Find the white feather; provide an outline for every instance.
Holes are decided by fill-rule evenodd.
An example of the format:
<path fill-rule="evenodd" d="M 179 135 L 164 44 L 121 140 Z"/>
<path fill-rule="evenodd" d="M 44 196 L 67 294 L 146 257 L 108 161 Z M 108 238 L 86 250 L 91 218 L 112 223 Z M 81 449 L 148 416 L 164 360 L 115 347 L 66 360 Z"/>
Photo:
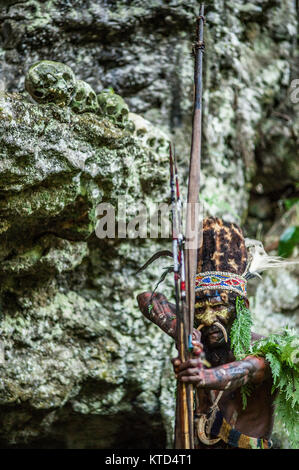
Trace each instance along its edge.
<path fill-rule="evenodd" d="M 258 240 L 249 239 L 245 239 L 245 244 L 247 249 L 248 255 L 248 261 L 246 269 L 243 275 L 246 275 L 246 277 L 251 277 L 256 276 L 261 277 L 257 274 L 271 268 L 279 268 L 299 263 L 299 260 L 286 260 L 280 256 L 276 256 L 268 255 L 265 250 L 262 243 Z"/>

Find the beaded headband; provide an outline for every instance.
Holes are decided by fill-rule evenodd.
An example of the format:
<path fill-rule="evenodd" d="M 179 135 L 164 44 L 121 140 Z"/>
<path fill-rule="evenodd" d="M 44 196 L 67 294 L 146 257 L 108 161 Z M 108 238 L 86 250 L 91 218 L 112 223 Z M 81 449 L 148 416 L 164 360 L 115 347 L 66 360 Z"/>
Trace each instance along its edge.
<path fill-rule="evenodd" d="M 214 271 L 207 272 L 196 274 L 195 285 L 195 291 L 197 292 L 205 290 L 227 290 L 238 294 L 243 297 L 247 297 L 246 287 L 247 281 L 244 277 L 233 273 Z"/>

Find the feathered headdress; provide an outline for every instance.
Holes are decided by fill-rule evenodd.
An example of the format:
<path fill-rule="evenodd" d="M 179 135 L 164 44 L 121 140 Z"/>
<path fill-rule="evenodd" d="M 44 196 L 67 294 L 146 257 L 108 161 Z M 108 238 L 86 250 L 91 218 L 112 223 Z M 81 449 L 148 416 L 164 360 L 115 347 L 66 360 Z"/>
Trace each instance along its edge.
<path fill-rule="evenodd" d="M 268 269 L 275 268 L 280 268 L 299 263 L 299 260 L 286 260 L 279 256 L 268 255 L 265 250 L 261 241 L 245 238 L 245 245 L 247 249 L 248 259 L 247 265 L 245 270 L 242 275 L 248 280 L 254 277 L 258 277 L 261 278 L 260 273 Z"/>

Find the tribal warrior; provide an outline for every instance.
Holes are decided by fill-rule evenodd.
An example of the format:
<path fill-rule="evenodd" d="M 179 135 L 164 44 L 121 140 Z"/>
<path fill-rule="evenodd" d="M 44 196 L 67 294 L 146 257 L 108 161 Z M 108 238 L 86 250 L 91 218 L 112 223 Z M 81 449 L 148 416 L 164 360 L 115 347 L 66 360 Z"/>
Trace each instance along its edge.
<path fill-rule="evenodd" d="M 273 401 L 275 397 L 271 394 L 272 378 L 270 366 L 264 358 L 250 355 L 241 360 L 237 360 L 233 352 L 231 337 L 233 324 L 239 314 L 238 304 L 245 312 L 249 305 L 246 295 L 246 286 L 247 252 L 242 231 L 236 224 L 225 222 L 218 218 L 208 218 L 203 221 L 203 243 L 198 252 L 198 268 L 195 287 L 196 293 L 193 338 L 193 358 L 183 363 L 177 358 L 172 360 L 176 377 L 180 380 L 194 385 L 196 392 L 195 427 L 195 447 L 215 449 L 226 448 L 271 448 L 270 438 L 273 425 Z M 163 294 L 146 292 L 138 296 L 139 307 L 143 314 L 174 339 L 176 338 L 176 326 L 175 305 L 169 303 Z M 243 402 L 244 394 L 244 385 L 248 391 L 246 408 Z M 251 333 L 251 342 L 260 339 L 260 335 Z M 202 363 L 202 349 L 205 356 L 204 367 Z"/>

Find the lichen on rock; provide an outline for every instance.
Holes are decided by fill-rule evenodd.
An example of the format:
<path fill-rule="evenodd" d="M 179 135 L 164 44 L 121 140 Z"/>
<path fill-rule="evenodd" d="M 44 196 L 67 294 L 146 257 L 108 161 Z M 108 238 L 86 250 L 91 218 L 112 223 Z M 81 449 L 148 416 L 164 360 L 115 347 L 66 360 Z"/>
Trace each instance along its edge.
<path fill-rule="evenodd" d="M 159 192 L 152 185 L 157 179 L 160 184 L 167 175 L 160 170 L 167 162 L 167 154 L 154 156 L 161 166 L 147 174 L 141 171 L 154 152 L 150 145 L 143 144 L 115 118 L 115 112 L 100 114 L 96 106 L 92 111 L 78 112 L 70 98 L 59 100 L 60 94 L 53 86 L 50 94 L 44 93 L 42 101 L 36 99 L 36 88 L 27 87 L 38 104 L 32 104 L 25 95 L 2 93 L 0 99 L 1 173 L 1 297 L 1 339 L 5 354 L 5 363 L 1 371 L 0 403 L 2 407 L 14 405 L 16 412 L 9 411 L 9 422 L 22 422 L 22 429 L 18 430 L 8 423 L 8 413 L 3 416 L 1 438 L 6 444 L 29 443 L 37 439 L 46 432 L 49 438 L 57 439 L 63 446 L 67 445 L 64 435 L 55 430 L 55 423 L 63 421 L 65 414 L 74 413 L 78 420 L 87 415 L 97 416 L 98 426 L 120 413 L 126 416 L 132 414 L 132 407 L 147 416 L 159 417 L 158 401 L 155 393 L 156 383 L 143 380 L 147 374 L 154 376 L 155 361 L 144 365 L 142 358 L 150 353 L 151 346 L 142 339 L 143 320 L 136 314 L 132 325 L 131 312 L 134 304 L 133 283 L 129 289 L 127 305 L 116 301 L 117 291 L 124 289 L 127 268 L 118 266 L 121 284 L 114 278 L 112 289 L 107 282 L 108 267 L 94 276 L 93 283 L 102 285 L 96 300 L 88 297 L 88 290 L 80 291 L 88 277 L 88 270 L 92 268 L 92 253 L 99 242 L 94 234 L 97 222 L 96 207 L 103 201 L 117 202 L 118 198 L 126 199 L 133 213 L 132 201 L 145 203 L 155 196 L 165 196 L 166 191 Z M 101 433 L 94 441 L 97 448 L 113 442 L 113 437 L 103 438 Z M 121 315 L 124 326 L 123 332 L 119 321 L 111 322 L 111 310 L 115 310 L 115 318 Z M 116 240 L 112 241 L 112 248 L 102 246 L 103 252 L 112 253 Z M 112 296 L 116 299 L 112 308 L 106 301 Z M 135 345 L 127 336 L 129 330 L 136 341 Z M 37 417 L 33 425 L 28 409 Z M 57 64 L 51 62 L 51 70 L 57 70 Z M 135 362 L 135 354 L 139 349 L 139 362 Z M 162 348 L 157 355 L 157 360 L 162 359 Z M 116 429 L 122 425 L 119 419 L 115 425 Z M 166 339 L 161 339 L 160 346 L 167 343 Z"/>

